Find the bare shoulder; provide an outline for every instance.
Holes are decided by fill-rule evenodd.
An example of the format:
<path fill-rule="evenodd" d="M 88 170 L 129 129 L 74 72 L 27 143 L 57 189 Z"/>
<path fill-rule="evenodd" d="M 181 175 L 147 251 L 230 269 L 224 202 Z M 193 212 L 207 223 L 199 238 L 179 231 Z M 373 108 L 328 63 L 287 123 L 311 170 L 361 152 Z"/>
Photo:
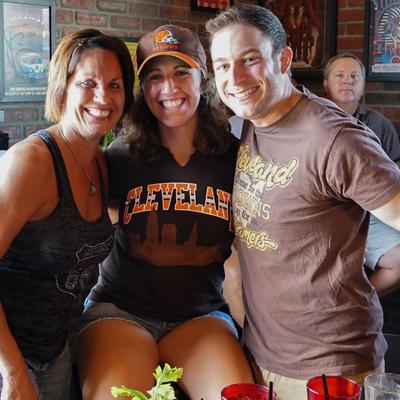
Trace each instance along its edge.
<path fill-rule="evenodd" d="M 29 138 L 11 147 L 0 159 L 0 214 L 2 217 L 2 222 L 0 225 L 0 257 L 4 254 L 8 247 L 19 232 L 28 221 L 44 217 L 49 208 L 54 206 L 57 201 L 55 187 L 55 180 L 54 169 L 52 166 L 52 158 L 44 143 L 40 143 L 40 139 L 34 138 Z"/>
<path fill-rule="evenodd" d="M 7 173 L 1 175 L 0 182 L 0 186 L 11 182 L 13 186 L 18 184 L 18 182 L 24 182 L 24 184 L 31 182 L 29 186 L 45 181 L 53 171 L 52 164 L 52 159 L 49 151 L 44 143 L 40 139 L 32 137 L 24 140 L 11 147 L 0 159 L 0 170 L 1 170 Z"/>
<path fill-rule="evenodd" d="M 23 218 L 29 219 L 35 216 L 50 200 L 54 201 L 55 176 L 52 158 L 47 146 L 38 138 L 29 138 L 12 146 L 0 159 L 0 194 L 0 209 L 12 213 L 18 210 L 18 214 Z"/>

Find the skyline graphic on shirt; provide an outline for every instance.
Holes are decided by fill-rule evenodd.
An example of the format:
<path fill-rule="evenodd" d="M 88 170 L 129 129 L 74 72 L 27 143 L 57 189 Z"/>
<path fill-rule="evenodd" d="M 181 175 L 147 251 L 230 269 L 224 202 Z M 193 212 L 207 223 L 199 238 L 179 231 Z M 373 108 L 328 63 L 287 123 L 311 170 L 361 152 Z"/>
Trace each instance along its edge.
<path fill-rule="evenodd" d="M 160 228 L 157 212 L 153 209 L 149 214 L 146 226 L 146 239 L 142 242 L 141 234 L 132 232 L 128 233 L 129 237 L 129 248 L 131 256 L 158 266 L 183 266 L 187 265 L 204 266 L 208 265 L 214 262 L 222 262 L 224 259 L 224 249 L 223 245 L 219 244 L 208 246 L 198 246 L 198 242 L 197 223 L 194 223 L 193 227 L 187 240 L 181 244 L 177 243 L 177 228 L 175 224 L 169 223 L 164 223 Z"/>

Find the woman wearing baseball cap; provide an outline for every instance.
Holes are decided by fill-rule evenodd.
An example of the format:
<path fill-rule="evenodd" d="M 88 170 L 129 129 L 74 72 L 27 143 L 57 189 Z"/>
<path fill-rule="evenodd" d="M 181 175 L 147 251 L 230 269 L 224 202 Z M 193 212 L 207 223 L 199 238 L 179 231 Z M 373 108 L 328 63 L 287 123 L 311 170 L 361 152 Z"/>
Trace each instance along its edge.
<path fill-rule="evenodd" d="M 79 367 L 84 399 L 111 399 L 110 386 L 122 384 L 140 390 L 149 390 L 154 384 L 153 371 L 157 365 L 166 362 L 173 366 L 183 367 L 185 373 L 179 383 L 191 399 L 218 399 L 223 387 L 234 382 L 253 382 L 251 370 L 237 338 L 237 332 L 221 289 L 224 278 L 224 262 L 229 256 L 234 235 L 231 202 L 234 169 L 238 145 L 236 140 L 230 133 L 226 117 L 207 75 L 206 54 L 196 34 L 188 29 L 172 25 L 164 25 L 140 38 L 137 51 L 137 65 L 141 86 L 135 109 L 134 129 L 126 135 L 117 139 L 106 152 L 111 184 L 111 197 L 119 200 L 119 219 L 113 251 L 101 266 L 99 282 L 89 294 L 80 341 Z"/>

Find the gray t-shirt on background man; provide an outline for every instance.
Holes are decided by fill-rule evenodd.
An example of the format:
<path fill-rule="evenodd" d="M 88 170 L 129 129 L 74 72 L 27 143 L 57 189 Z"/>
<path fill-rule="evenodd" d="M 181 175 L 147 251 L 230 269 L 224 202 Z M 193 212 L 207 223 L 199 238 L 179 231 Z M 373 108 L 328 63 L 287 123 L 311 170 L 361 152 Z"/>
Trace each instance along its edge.
<path fill-rule="evenodd" d="M 380 113 L 374 110 L 361 105 L 359 105 L 353 117 L 355 117 L 369 127 L 378 137 L 384 150 L 391 160 L 397 163 L 400 163 L 400 143 L 398 135 L 392 123 Z"/>

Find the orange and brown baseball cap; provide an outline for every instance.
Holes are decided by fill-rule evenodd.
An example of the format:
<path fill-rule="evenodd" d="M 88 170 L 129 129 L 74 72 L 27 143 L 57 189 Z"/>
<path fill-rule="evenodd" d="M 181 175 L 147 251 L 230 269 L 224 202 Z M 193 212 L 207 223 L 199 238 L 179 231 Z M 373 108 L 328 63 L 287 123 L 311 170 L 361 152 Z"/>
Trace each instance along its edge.
<path fill-rule="evenodd" d="M 139 41 L 136 54 L 136 58 L 138 70 L 138 76 L 142 72 L 143 68 L 147 62 L 156 57 L 161 56 L 172 56 L 181 59 L 193 68 L 200 69 L 207 72 L 206 57 L 204 49 L 197 35 L 192 30 L 182 27 L 174 25 L 162 25 L 155 30 L 144 35 Z"/>

